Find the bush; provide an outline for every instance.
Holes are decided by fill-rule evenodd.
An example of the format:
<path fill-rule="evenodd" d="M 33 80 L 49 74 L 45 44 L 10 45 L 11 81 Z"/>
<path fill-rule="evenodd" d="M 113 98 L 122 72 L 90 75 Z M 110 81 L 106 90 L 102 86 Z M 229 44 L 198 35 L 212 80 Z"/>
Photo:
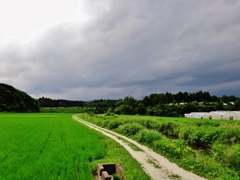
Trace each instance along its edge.
<path fill-rule="evenodd" d="M 229 144 L 229 145 L 237 143 L 240 143 L 240 131 L 239 127 L 230 127 L 227 129 L 223 128 L 225 129 L 223 129 L 221 134 L 218 140 L 225 144 Z"/>
<path fill-rule="evenodd" d="M 113 116 L 114 114 L 115 113 L 111 113 L 107 112 L 106 114 L 105 112 L 105 116 Z"/>
<path fill-rule="evenodd" d="M 176 132 L 175 132 L 178 126 L 177 125 L 177 124 L 170 122 L 161 122 L 157 120 L 139 120 L 137 121 L 148 129 L 152 129 L 157 131 L 167 136 L 177 136 Z"/>
<path fill-rule="evenodd" d="M 187 143 L 183 140 L 179 139 L 180 140 L 173 140 L 165 138 L 162 139 L 157 141 L 155 141 L 153 142 L 154 146 L 155 147 L 161 152 L 162 152 L 169 157 L 177 159 L 185 157 L 186 158 L 194 157 L 195 155 L 195 153 L 193 149 L 189 147 Z"/>
<path fill-rule="evenodd" d="M 136 138 L 139 142 L 151 144 L 154 141 L 158 140 L 162 138 L 162 135 L 158 132 L 154 130 L 143 129 L 139 131 L 136 137 Z"/>
<path fill-rule="evenodd" d="M 179 134 L 179 138 L 180 138 L 188 142 L 190 142 L 190 138 L 191 134 L 193 134 L 196 130 L 196 128 L 182 127 L 180 130 Z"/>
<path fill-rule="evenodd" d="M 109 120 L 105 120 L 104 122 L 103 120 L 103 124 L 102 127 L 107 128 L 110 122 Z"/>
<path fill-rule="evenodd" d="M 120 121 L 118 121 L 112 120 L 114 121 L 110 121 L 107 127 L 109 129 L 114 129 L 118 128 L 118 126 L 122 124 Z"/>
<path fill-rule="evenodd" d="M 120 180 L 121 178 L 119 175 L 114 173 L 113 176 L 114 180 Z"/>
<path fill-rule="evenodd" d="M 186 141 L 191 145 L 198 149 L 205 149 L 210 148 L 211 145 L 218 139 L 221 132 L 220 130 L 214 127 L 207 127 L 202 126 L 198 127 L 192 127 L 190 130 L 189 127 L 183 127 L 180 129 L 179 136 L 180 138 L 185 140 Z"/>
<path fill-rule="evenodd" d="M 223 144 L 217 143 L 215 143 L 212 148 L 212 153 L 215 160 L 220 163 L 225 165 L 225 166 L 235 170 L 236 172 L 240 172 L 240 145 L 238 144 L 234 145 L 231 147 L 228 146 Z"/>
<path fill-rule="evenodd" d="M 137 123 L 130 123 L 126 124 L 119 126 L 118 131 L 119 132 L 126 135 L 134 135 L 138 133 L 138 132 L 144 128 L 141 124 Z"/>

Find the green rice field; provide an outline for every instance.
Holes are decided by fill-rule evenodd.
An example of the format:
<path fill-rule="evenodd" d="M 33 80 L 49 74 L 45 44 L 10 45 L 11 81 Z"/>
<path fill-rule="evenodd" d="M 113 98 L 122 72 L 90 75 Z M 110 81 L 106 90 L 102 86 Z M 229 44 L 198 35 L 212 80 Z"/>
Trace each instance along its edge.
<path fill-rule="evenodd" d="M 98 163 L 107 162 L 117 162 L 121 164 L 125 167 L 126 176 L 130 179 L 150 179 L 141 169 L 139 164 L 134 160 L 130 156 L 120 145 L 95 132 L 80 124 L 71 118 L 73 114 L 66 114 L 62 113 L 54 114 L 46 114 L 0 114 L 0 179 L 25 179 L 69 179 L 92 180 L 93 178 L 92 172 Z M 128 169 L 134 169 L 131 174 Z"/>

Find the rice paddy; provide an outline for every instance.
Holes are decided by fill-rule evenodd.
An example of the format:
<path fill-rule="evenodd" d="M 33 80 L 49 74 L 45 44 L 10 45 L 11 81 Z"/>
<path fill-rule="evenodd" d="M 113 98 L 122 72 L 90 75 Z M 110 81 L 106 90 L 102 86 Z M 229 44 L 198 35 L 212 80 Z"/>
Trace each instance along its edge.
<path fill-rule="evenodd" d="M 70 114 L 63 114 L 51 115 L 51 119 L 47 114 L 38 115 L 34 114 L 30 115 L 12 114 L 10 115 L 1 115 L 0 118 L 0 163 L 0 179 L 92 179 L 92 175 L 89 163 L 89 161 L 103 157 L 105 154 L 105 146 L 104 142 L 99 141 L 99 136 L 85 127 L 72 120 Z"/>

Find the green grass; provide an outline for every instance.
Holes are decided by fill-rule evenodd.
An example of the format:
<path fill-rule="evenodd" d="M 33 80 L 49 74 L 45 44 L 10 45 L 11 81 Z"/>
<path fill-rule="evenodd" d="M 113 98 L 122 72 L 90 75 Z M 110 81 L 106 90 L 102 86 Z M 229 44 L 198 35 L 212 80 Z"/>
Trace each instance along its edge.
<path fill-rule="evenodd" d="M 150 179 L 149 176 L 144 173 L 141 167 L 136 161 L 132 159 L 131 155 L 117 143 L 101 134 L 91 130 L 85 126 L 72 119 L 72 114 L 63 114 L 65 113 L 51 114 L 40 113 L 32 114 L 11 114 L 0 114 L 0 179 L 57 179 L 71 179 L 92 180 L 92 172 L 96 170 L 96 165 L 99 163 L 116 162 L 121 164 L 124 168 L 127 179 Z"/>
<path fill-rule="evenodd" d="M 105 128 L 107 128 L 129 137 L 147 146 L 185 169 L 210 179 L 220 180 L 221 179 L 227 179 L 236 180 L 240 179 L 240 121 L 226 121 L 200 119 L 178 118 L 163 117 L 143 116 L 136 115 L 131 116 L 121 115 L 108 116 L 102 115 L 97 115 L 79 114 L 78 116 L 83 119 Z"/>

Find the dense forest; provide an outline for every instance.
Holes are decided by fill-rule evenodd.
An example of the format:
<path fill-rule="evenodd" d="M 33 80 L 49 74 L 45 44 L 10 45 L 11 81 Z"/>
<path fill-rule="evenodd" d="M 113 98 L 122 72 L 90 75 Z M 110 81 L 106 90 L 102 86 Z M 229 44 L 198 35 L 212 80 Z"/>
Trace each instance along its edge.
<path fill-rule="evenodd" d="M 211 96 L 209 92 L 204 92 L 200 91 L 195 93 L 181 92 L 174 94 L 168 92 L 159 94 L 155 93 L 149 95 L 140 100 L 135 99 L 131 96 L 127 96 L 123 99 L 114 100 L 108 99 L 102 99 L 94 100 L 90 102 L 77 101 L 59 100 L 52 100 L 48 98 L 40 98 L 39 103 L 41 107 L 71 107 L 76 106 L 80 107 L 85 108 L 87 112 L 92 113 L 96 113 L 103 114 L 101 113 L 114 114 L 120 114 L 131 115 L 136 114 L 143 115 L 166 116 L 184 116 L 185 113 L 196 112 L 206 112 L 218 110 L 240 110 L 240 98 L 233 96 L 228 96 L 224 95 L 221 97 Z"/>
<path fill-rule="evenodd" d="M 84 105 L 84 101 L 76 101 L 66 100 L 60 99 L 54 100 L 49 98 L 45 98 L 43 97 L 38 99 L 39 106 L 44 107 L 83 107 Z"/>
<path fill-rule="evenodd" d="M 11 86 L 6 84 L 0 83 L 0 112 L 38 112 L 39 110 L 38 102 L 27 94 Z"/>

